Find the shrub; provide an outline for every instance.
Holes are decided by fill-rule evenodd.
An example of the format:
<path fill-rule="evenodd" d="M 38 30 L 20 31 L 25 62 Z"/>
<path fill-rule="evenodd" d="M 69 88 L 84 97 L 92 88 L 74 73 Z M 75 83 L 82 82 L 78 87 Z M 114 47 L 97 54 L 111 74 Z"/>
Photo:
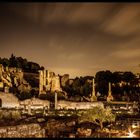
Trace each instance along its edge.
<path fill-rule="evenodd" d="M 11 111 L 6 112 L 8 111 L 3 111 L 2 114 L 2 118 L 6 120 L 11 120 Z"/>
<path fill-rule="evenodd" d="M 19 120 L 21 117 L 21 113 L 17 110 L 15 110 L 11 112 L 11 118 L 15 120 Z"/>
<path fill-rule="evenodd" d="M 19 100 L 23 100 L 32 98 L 32 94 L 30 92 L 22 91 L 24 92 L 20 92 L 15 95 L 17 96 Z"/>

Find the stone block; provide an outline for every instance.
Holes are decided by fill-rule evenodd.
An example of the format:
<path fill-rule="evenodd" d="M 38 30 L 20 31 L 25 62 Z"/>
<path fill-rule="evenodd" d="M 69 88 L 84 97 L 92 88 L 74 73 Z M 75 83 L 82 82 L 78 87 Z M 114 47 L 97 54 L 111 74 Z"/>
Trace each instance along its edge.
<path fill-rule="evenodd" d="M 0 128 L 0 138 L 5 138 L 7 135 L 7 128 L 6 127 L 4 128 Z"/>
<path fill-rule="evenodd" d="M 66 125 L 69 126 L 73 126 L 77 123 L 74 121 L 69 121 L 71 122 L 67 122 Z"/>
<path fill-rule="evenodd" d="M 7 128 L 7 131 L 16 131 L 17 130 L 16 126 L 11 126 Z"/>
<path fill-rule="evenodd" d="M 69 134 L 69 138 L 75 138 L 75 134 L 71 133 Z"/>
<path fill-rule="evenodd" d="M 20 133 L 19 135 L 18 131 L 8 131 L 7 136 L 7 138 L 11 138 L 20 137 Z"/>
<path fill-rule="evenodd" d="M 0 133 L 7 133 L 7 127 L 3 127 L 5 128 L 0 128 Z"/>
<path fill-rule="evenodd" d="M 82 128 L 78 128 L 77 131 L 77 135 L 78 133 L 79 137 L 90 137 L 92 133 L 92 129 Z"/>

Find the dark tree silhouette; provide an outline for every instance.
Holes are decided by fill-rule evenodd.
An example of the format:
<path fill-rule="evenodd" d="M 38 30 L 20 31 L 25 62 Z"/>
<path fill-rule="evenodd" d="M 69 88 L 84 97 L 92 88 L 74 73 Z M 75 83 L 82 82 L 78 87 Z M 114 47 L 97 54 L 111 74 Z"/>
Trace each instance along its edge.
<path fill-rule="evenodd" d="M 12 53 L 9 59 L 5 58 L 0 58 L 0 63 L 3 64 L 4 67 L 8 66 L 11 67 L 15 67 L 20 68 L 25 72 L 37 73 L 40 68 L 41 68 L 40 65 L 34 62 L 28 61 L 27 59 L 20 57 L 13 56 L 15 55 L 13 54 Z"/>

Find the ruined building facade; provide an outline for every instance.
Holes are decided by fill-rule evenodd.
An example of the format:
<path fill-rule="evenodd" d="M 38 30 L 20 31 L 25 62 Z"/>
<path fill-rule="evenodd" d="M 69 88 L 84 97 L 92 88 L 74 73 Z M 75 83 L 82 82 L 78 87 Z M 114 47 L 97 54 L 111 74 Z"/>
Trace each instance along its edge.
<path fill-rule="evenodd" d="M 60 83 L 60 77 L 59 75 L 55 75 L 54 72 L 52 72 L 48 70 L 44 70 L 46 69 L 42 70 L 39 70 L 39 94 L 45 93 L 47 91 L 55 92 L 56 91 L 62 91 Z"/>
<path fill-rule="evenodd" d="M 0 63 L 0 87 L 1 91 L 3 91 L 7 93 L 8 93 L 10 88 L 15 87 L 19 88 L 17 89 L 21 91 L 26 91 L 31 89 L 31 87 L 27 81 L 23 78 L 23 74 L 22 69 L 9 67 L 3 67 L 2 63 L 1 65 Z"/>

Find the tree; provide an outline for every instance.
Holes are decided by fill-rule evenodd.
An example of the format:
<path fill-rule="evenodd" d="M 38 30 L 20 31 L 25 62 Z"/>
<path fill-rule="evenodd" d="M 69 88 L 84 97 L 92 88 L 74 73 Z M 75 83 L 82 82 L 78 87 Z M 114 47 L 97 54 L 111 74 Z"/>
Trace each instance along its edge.
<path fill-rule="evenodd" d="M 39 68 L 40 70 L 40 65 L 34 62 L 32 62 L 26 61 L 28 60 L 24 58 L 24 59 L 21 57 L 17 57 L 13 55 L 15 54 L 11 54 L 10 58 L 9 59 L 5 58 L 0 58 L 0 63 L 3 64 L 4 67 L 9 66 L 11 67 L 22 68 L 23 71 L 26 72 L 38 73 Z"/>
<path fill-rule="evenodd" d="M 131 72 L 124 72 L 123 75 L 123 80 L 128 83 L 128 82 L 132 82 L 131 83 L 135 80 L 136 76 Z"/>
<path fill-rule="evenodd" d="M 113 72 L 112 75 L 112 82 L 115 84 L 121 82 L 122 78 L 122 76 L 120 72 Z"/>
<path fill-rule="evenodd" d="M 45 69 L 43 65 L 42 67 L 41 65 L 40 70 L 44 70 Z"/>
<path fill-rule="evenodd" d="M 112 113 L 110 108 L 108 106 L 105 110 L 105 108 L 98 107 L 94 107 L 93 109 L 82 111 L 82 114 L 81 112 L 78 118 L 78 120 L 81 124 L 81 122 L 91 122 L 96 124 L 100 126 L 101 129 L 103 129 L 103 123 L 106 122 L 114 122 L 115 120 L 115 116 L 116 118 L 115 114 Z"/>
<path fill-rule="evenodd" d="M 12 53 L 10 58 L 9 59 L 9 64 L 10 62 L 9 66 L 12 67 L 18 67 L 20 65 L 18 61 L 17 60 L 16 55 L 15 57 L 13 53 Z"/>
<path fill-rule="evenodd" d="M 29 62 L 27 63 L 29 70 L 28 68 L 28 72 L 30 72 L 37 73 L 40 68 L 39 64 L 38 64 L 34 62 Z"/>
<path fill-rule="evenodd" d="M 23 100 L 32 98 L 34 96 L 29 92 L 24 91 L 16 93 L 16 95 L 19 100 Z"/>
<path fill-rule="evenodd" d="M 81 78 L 76 77 L 73 81 L 74 82 L 70 85 L 68 80 L 65 85 L 65 86 L 62 87 L 63 90 L 67 92 L 69 97 L 74 96 L 78 96 L 76 95 L 81 96 L 89 96 L 91 94 L 92 90 L 92 83 L 88 82 L 88 80 L 92 80 L 93 78 L 93 76 L 87 76 L 83 77 L 79 77 Z"/>
<path fill-rule="evenodd" d="M 2 58 L 0 63 L 5 67 L 10 65 L 9 60 L 7 58 L 3 58 L 3 60 Z"/>
<path fill-rule="evenodd" d="M 100 94 L 101 93 L 103 95 L 107 95 L 108 91 L 108 82 L 112 81 L 111 80 L 111 72 L 109 71 L 100 71 L 96 73 L 95 77 L 95 81 L 97 84 L 96 83 L 97 87 L 97 92 L 98 90 Z"/>
<path fill-rule="evenodd" d="M 87 82 L 85 82 L 85 84 L 83 86 L 83 95 L 85 96 L 89 96 L 92 92 L 92 85 Z"/>

